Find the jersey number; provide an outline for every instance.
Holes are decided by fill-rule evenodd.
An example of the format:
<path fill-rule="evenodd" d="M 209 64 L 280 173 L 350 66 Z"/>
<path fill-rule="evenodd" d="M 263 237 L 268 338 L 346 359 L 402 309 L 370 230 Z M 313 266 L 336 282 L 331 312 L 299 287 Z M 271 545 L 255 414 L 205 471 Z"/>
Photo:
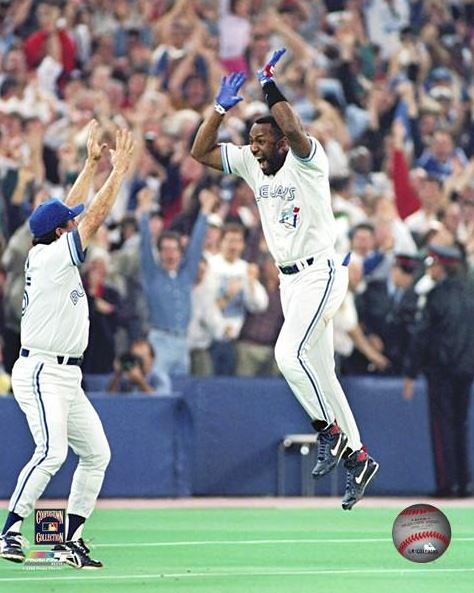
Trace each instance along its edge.
<path fill-rule="evenodd" d="M 29 304 L 29 296 L 27 290 L 28 287 L 31 286 L 31 278 L 32 277 L 27 274 L 26 273 L 25 280 L 25 287 L 23 295 L 22 304 L 22 316 L 24 315 Z"/>

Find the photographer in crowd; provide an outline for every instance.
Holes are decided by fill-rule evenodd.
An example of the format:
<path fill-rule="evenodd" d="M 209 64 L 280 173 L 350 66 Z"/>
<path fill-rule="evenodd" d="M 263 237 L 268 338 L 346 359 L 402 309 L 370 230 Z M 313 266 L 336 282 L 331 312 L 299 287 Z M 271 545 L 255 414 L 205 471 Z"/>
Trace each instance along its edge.
<path fill-rule="evenodd" d="M 114 365 L 115 369 L 114 375 L 108 387 L 109 392 L 118 393 L 147 393 L 157 395 L 169 395 L 172 390 L 169 376 L 163 373 L 158 373 L 154 370 L 155 354 L 152 346 L 147 340 L 141 339 L 132 343 L 129 351 L 121 355 Z"/>

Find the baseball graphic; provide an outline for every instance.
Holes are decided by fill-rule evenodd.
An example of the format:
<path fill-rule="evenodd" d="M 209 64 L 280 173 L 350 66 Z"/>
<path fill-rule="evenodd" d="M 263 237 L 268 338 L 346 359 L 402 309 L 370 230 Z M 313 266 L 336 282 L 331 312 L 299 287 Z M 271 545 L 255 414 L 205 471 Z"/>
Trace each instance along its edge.
<path fill-rule="evenodd" d="M 404 509 L 395 519 L 392 531 L 393 542 L 398 552 L 408 560 L 421 563 L 430 562 L 439 558 L 449 546 L 451 538 L 451 529 L 449 521 L 442 511 L 430 504 L 415 504 Z"/>

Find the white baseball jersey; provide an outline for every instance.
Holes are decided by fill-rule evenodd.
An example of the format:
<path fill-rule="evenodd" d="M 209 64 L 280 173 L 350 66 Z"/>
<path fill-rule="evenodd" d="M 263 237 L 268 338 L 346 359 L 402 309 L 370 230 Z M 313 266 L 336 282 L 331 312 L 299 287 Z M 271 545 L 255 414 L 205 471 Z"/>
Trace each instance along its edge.
<path fill-rule="evenodd" d="M 310 266 L 305 266 L 296 273 L 280 275 L 280 289 L 282 305 L 285 320 L 275 347 L 275 357 L 279 368 L 298 400 L 313 420 L 320 420 L 330 424 L 336 419 L 348 437 L 349 447 L 355 451 L 361 448 L 359 432 L 344 393 L 335 373 L 332 318 L 341 304 L 347 289 L 348 276 L 347 267 L 334 261 L 334 248 L 336 237 L 336 224 L 332 209 L 328 175 L 329 169 L 327 157 L 321 144 L 314 138 L 310 138 L 312 148 L 307 158 L 300 159 L 290 149 L 281 168 L 273 175 L 264 175 L 258 162 L 252 154 L 249 145 L 241 147 L 230 144 L 221 144 L 221 155 L 224 172 L 241 176 L 254 191 L 261 218 L 264 234 L 271 253 L 279 266 L 287 266 L 304 259 L 315 258 Z"/>
<path fill-rule="evenodd" d="M 241 146 L 230 144 L 221 144 L 221 155 L 224 172 L 241 176 L 253 190 L 261 217 L 263 231 L 270 251 L 278 265 L 283 266 L 293 263 L 297 260 L 327 254 L 332 254 L 336 238 L 336 225 L 332 210 L 328 174 L 328 160 L 323 148 L 315 138 L 311 137 L 311 149 L 308 157 L 301 159 L 289 150 L 283 165 L 274 175 L 264 175 L 257 160 L 252 154 L 249 145 Z"/>
<path fill-rule="evenodd" d="M 23 301 L 21 327 L 21 338 L 22 346 L 28 349 L 75 357 L 81 356 L 87 346 L 89 329 L 89 316 L 87 299 L 77 267 L 84 261 L 85 255 L 82 248 L 79 234 L 77 230 L 65 233 L 56 241 L 49 245 L 36 245 L 30 250 L 25 266 L 25 289 Z"/>

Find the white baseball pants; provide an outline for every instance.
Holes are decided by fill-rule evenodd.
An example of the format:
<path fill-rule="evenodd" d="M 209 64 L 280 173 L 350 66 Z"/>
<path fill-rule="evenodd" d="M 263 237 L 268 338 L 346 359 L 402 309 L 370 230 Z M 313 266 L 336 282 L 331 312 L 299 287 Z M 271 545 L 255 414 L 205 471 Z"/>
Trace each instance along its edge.
<path fill-rule="evenodd" d="M 348 437 L 348 446 L 355 451 L 361 449 L 360 435 L 350 407 L 335 372 L 332 319 L 343 301 L 348 285 L 348 274 L 347 267 L 331 258 L 319 258 L 310 266 L 294 274 L 288 275 L 280 274 L 280 286 L 282 305 L 285 320 L 275 347 L 275 355 L 278 366 L 293 392 L 312 420 L 321 420 L 331 424 L 335 419 Z"/>
<path fill-rule="evenodd" d="M 25 415 L 36 446 L 33 456 L 20 473 L 17 484 L 10 501 L 9 510 L 25 518 L 31 513 L 37 500 L 45 489 L 50 479 L 65 462 L 69 445 L 79 457 L 79 462 L 73 477 L 67 512 L 88 518 L 93 511 L 103 480 L 105 471 L 110 459 L 110 449 L 100 420 L 97 413 L 81 388 L 82 373 L 78 366 L 58 365 L 54 355 L 31 354 L 28 358 L 20 357 L 13 366 L 12 381 L 14 396 Z"/>

